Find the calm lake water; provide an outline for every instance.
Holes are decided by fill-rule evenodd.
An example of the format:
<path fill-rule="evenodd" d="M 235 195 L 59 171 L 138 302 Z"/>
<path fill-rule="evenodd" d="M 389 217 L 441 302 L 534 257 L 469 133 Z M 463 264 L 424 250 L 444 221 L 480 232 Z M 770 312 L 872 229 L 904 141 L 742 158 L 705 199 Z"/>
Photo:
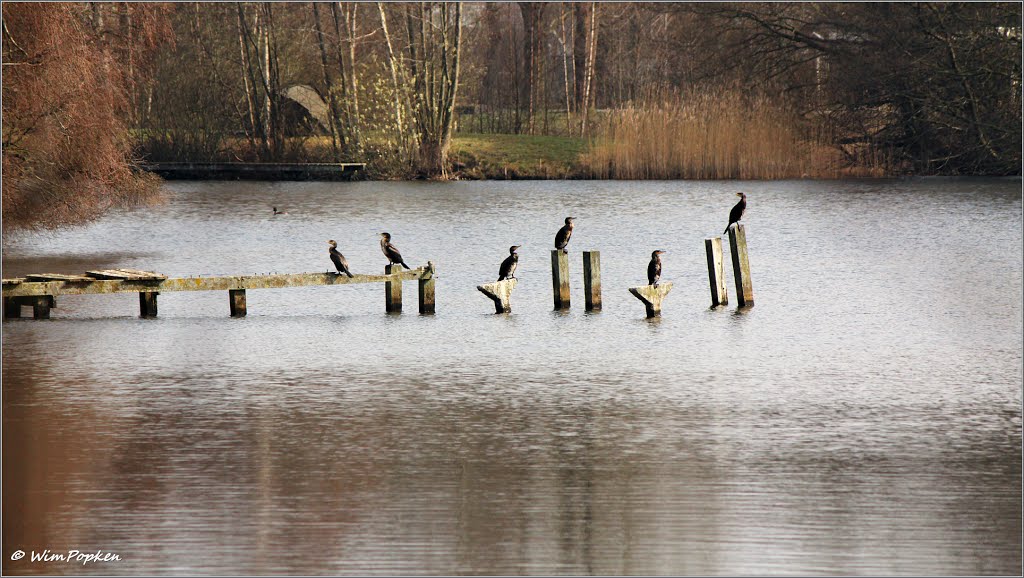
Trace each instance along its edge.
<path fill-rule="evenodd" d="M 323 271 L 330 268 L 326 239 L 335 239 L 356 273 L 383 272 L 376 234 L 388 230 L 410 265 L 437 263 L 437 314 L 416 314 L 416 283 L 405 284 L 406 314 L 386 315 L 382 285 L 361 285 L 248 291 L 248 317 L 230 319 L 226 292 L 161 294 L 158 319 L 139 320 L 137 295 L 63 297 L 49 320 L 15 319 L 3 323 L 3 571 L 7 574 L 1017 574 L 1021 573 L 1022 209 L 1020 180 L 920 180 L 905 181 L 782 182 L 169 183 L 168 203 L 148 210 L 114 213 L 84 228 L 6 240 L 3 276 L 127 266 L 174 276 Z M 746 223 L 756 307 L 711 309 L 702 239 L 721 233 L 738 190 L 750 194 Z M 570 248 L 573 310 L 552 312 L 549 252 L 555 232 L 569 214 L 578 218 Z M 626 287 L 644 284 L 647 261 L 653 249 L 665 249 L 663 279 L 675 282 L 660 319 L 650 320 Z M 523 244 L 512 314 L 499 316 L 475 285 L 492 281 L 511 244 Z M 584 313 L 580 251 L 601 250 L 604 312 Z M 113 552 L 122 560 L 89 564 L 11 560 L 17 550 L 40 552 Z M 272 204 L 291 214 L 272 218 Z"/>

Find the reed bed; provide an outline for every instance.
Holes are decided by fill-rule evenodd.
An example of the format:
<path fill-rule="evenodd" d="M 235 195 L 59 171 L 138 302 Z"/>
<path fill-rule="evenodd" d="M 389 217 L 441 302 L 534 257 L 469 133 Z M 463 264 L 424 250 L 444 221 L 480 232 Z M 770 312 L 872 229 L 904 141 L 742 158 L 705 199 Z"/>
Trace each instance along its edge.
<path fill-rule="evenodd" d="M 672 95 L 614 111 L 606 118 L 590 150 L 581 160 L 593 177 L 617 179 L 741 179 L 832 178 L 841 176 L 839 153 L 830 145 L 831 136 L 826 128 L 801 118 L 786 107 L 762 96 L 743 96 L 733 90 Z"/>

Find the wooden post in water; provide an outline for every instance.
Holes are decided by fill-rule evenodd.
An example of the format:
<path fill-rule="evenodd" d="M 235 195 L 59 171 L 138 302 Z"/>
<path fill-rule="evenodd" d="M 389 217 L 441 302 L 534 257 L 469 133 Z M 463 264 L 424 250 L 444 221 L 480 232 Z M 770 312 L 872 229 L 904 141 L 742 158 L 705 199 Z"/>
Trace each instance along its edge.
<path fill-rule="evenodd" d="M 673 282 L 666 282 L 656 285 L 649 285 L 629 288 L 628 291 L 645 304 L 647 318 L 659 317 L 661 314 L 661 305 L 663 300 L 671 290 L 673 286 Z"/>
<path fill-rule="evenodd" d="M 568 258 L 566 253 L 561 250 L 556 249 L 551 251 L 553 289 L 554 299 L 554 308 L 558 310 L 570 308 L 570 295 L 569 272 Z"/>
<path fill-rule="evenodd" d="M 246 294 L 244 289 L 238 289 L 236 290 L 229 290 L 230 317 L 243 317 L 247 315 Z"/>
<path fill-rule="evenodd" d="M 728 304 L 728 296 L 725 282 L 722 245 L 722 241 L 721 237 L 705 238 L 705 244 L 712 303 L 712 307 Z"/>
<path fill-rule="evenodd" d="M 33 319 L 49 319 L 51 308 L 55 307 L 55 297 L 48 295 L 40 296 L 35 298 L 32 304 L 33 308 Z"/>
<path fill-rule="evenodd" d="M 492 300 L 495 306 L 496 313 L 507 313 L 511 312 L 510 299 L 511 293 L 518 281 L 515 278 L 477 286 L 477 289 L 483 293 Z"/>
<path fill-rule="evenodd" d="M 7 318 L 21 318 L 21 308 L 22 306 L 18 299 L 14 297 L 3 297 L 4 317 Z"/>
<path fill-rule="evenodd" d="M 428 261 L 428 270 L 425 276 L 420 278 L 418 282 L 419 314 L 435 314 L 435 281 L 433 277 L 434 269 L 434 265 L 432 261 Z"/>
<path fill-rule="evenodd" d="M 389 280 L 385 282 L 386 313 L 396 312 L 400 313 L 402 310 L 402 282 L 400 279 L 393 281 Z M 385 270 L 385 274 L 389 275 L 402 272 L 402 266 L 399 264 L 391 264 L 386 266 Z"/>
<path fill-rule="evenodd" d="M 585 297 L 585 310 L 589 311 L 602 310 L 600 251 L 583 251 L 583 266 Z"/>
<path fill-rule="evenodd" d="M 729 228 L 730 245 L 738 307 L 754 305 L 754 300 L 750 272 L 746 238 L 743 224 L 738 223 Z"/>
<path fill-rule="evenodd" d="M 158 292 L 139 292 L 140 304 L 140 317 L 145 318 L 153 318 L 157 316 L 157 298 Z"/>

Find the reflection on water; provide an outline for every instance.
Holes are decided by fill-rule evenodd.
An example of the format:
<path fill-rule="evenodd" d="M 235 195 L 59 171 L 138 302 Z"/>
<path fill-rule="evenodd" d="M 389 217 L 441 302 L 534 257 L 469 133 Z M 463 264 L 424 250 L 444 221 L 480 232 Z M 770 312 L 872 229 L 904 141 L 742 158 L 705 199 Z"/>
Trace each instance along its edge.
<path fill-rule="evenodd" d="M 140 320 L 134 295 L 63 297 L 50 321 L 12 320 L 3 324 L 3 571 L 14 574 L 1018 574 L 1021 567 L 1022 242 L 1020 181 L 921 181 L 866 182 L 276 183 L 173 183 L 170 204 L 144 212 L 116 214 L 81 229 L 9 240 L 4 253 L 4 277 L 41 271 L 74 273 L 101 266 L 134 267 L 178 275 L 328 270 L 325 239 L 336 238 L 355 272 L 379 272 L 385 265 L 374 235 L 387 229 L 409 264 L 438 263 L 436 316 L 415 315 L 415 285 L 406 286 L 406 314 L 386 316 L 378 286 L 320 287 L 248 292 L 248 318 L 229 318 L 226 294 L 162 293 L 158 320 Z M 739 189 L 750 194 L 747 222 L 756 307 L 709 309 L 702 238 L 718 233 Z M 570 248 L 574 309 L 552 312 L 548 247 L 565 214 L 579 217 Z M 643 283 L 651 248 L 664 248 L 664 278 L 676 284 L 659 317 L 650 321 L 626 287 Z M 493 280 L 510 244 L 523 244 L 511 314 L 498 316 L 475 286 Z M 601 249 L 604 311 L 584 314 L 579 250 Z M 86 565 L 11 560 L 14 551 L 116 552 L 123 561 Z M 289 211 L 287 219 L 270 217 L 272 204 Z"/>

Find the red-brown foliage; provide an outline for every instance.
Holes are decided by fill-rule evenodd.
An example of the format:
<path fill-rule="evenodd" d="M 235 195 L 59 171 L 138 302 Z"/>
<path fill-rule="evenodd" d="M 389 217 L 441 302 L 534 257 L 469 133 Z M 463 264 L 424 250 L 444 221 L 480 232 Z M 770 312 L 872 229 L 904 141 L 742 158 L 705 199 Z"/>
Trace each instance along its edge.
<path fill-rule="evenodd" d="M 4 231 L 23 228 L 53 228 L 91 220 L 113 206 L 129 206 L 153 199 L 158 188 L 156 178 L 133 172 L 131 165 L 131 143 L 124 117 L 127 106 L 125 68 L 86 22 L 89 5 L 73 3 L 3 3 L 3 158 L 2 211 Z"/>

